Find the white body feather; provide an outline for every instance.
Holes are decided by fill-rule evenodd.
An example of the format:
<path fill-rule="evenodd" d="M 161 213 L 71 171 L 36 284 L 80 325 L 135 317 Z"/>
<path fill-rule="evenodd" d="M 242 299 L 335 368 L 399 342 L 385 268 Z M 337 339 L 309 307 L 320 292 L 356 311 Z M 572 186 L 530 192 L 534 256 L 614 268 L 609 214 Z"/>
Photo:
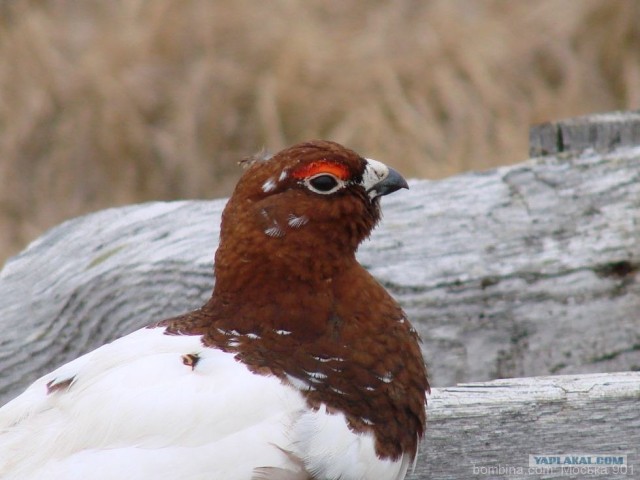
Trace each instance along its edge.
<path fill-rule="evenodd" d="M 309 408 L 299 391 L 274 377 L 253 374 L 231 354 L 203 346 L 197 336 L 169 336 L 157 328 L 140 330 L 102 347 L 65 365 L 37 381 L 21 395 L 0 409 L 0 478 L 4 480 L 147 479 L 202 479 L 249 480 L 253 478 L 309 478 L 302 468 L 317 478 L 330 480 L 399 479 L 404 478 L 409 462 L 408 455 L 398 461 L 382 460 L 375 455 L 373 435 L 352 433 L 342 414 L 329 414 L 324 407 L 314 411 Z M 47 384 L 64 382 L 74 378 L 68 390 L 65 386 L 49 393 Z M 199 357 L 195 368 L 185 364 L 182 355 L 195 354 Z"/>

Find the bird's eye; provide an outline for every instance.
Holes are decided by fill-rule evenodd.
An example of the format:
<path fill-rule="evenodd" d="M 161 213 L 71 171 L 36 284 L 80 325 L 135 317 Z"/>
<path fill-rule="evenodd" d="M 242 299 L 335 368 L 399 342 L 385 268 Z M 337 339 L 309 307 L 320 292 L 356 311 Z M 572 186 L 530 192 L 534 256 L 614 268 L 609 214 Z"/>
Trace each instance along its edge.
<path fill-rule="evenodd" d="M 310 188 L 315 191 L 319 193 L 331 193 L 337 189 L 342 183 L 332 175 L 328 174 L 320 174 L 309 179 L 307 183 Z"/>

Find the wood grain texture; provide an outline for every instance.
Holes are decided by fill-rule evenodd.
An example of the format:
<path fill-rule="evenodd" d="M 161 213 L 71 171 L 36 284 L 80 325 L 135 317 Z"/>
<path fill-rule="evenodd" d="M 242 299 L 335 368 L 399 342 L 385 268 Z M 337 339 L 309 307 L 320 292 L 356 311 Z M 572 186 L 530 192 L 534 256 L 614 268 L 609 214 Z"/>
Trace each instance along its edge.
<path fill-rule="evenodd" d="M 486 478 L 531 479 L 590 478 L 625 479 L 640 477 L 638 450 L 640 443 L 640 372 L 620 373 L 507 379 L 435 389 L 430 397 L 427 437 L 423 444 L 414 474 L 408 479 L 445 479 L 456 480 Z M 534 455 L 590 454 L 597 455 L 627 455 L 627 469 L 610 467 L 605 473 L 589 474 L 580 464 L 573 468 L 544 470 L 540 467 L 529 470 L 529 454 Z"/>
<path fill-rule="evenodd" d="M 530 157 L 535 157 L 565 153 L 575 154 L 589 149 L 601 152 L 610 151 L 616 148 L 640 145 L 640 111 L 620 111 L 586 116 L 567 119 L 555 122 L 549 122 L 534 126 L 530 130 Z"/>

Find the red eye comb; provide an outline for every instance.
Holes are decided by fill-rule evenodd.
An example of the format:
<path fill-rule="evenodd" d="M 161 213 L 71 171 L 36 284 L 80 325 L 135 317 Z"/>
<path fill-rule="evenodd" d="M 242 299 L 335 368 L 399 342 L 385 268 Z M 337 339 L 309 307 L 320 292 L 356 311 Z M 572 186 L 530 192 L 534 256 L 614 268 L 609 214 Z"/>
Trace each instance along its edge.
<path fill-rule="evenodd" d="M 292 176 L 295 178 L 300 179 L 308 178 L 323 173 L 330 174 L 342 180 L 347 180 L 349 177 L 349 171 L 347 167 L 341 164 L 328 161 L 316 161 L 303 166 L 293 172 Z"/>

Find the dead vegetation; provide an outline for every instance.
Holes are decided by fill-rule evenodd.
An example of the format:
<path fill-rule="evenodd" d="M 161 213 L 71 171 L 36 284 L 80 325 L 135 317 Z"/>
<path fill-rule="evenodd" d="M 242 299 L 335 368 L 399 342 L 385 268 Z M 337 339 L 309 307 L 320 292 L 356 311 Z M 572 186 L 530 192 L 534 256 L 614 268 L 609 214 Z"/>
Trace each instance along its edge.
<path fill-rule="evenodd" d="M 227 194 L 239 172 L 234 162 L 264 146 L 274 150 L 300 140 L 315 138 L 335 139 L 367 155 L 391 163 L 410 176 L 440 177 L 461 171 L 520 161 L 527 157 L 527 135 L 529 124 L 599 111 L 638 108 L 640 90 L 640 4 L 634 0 L 607 0 L 516 2 L 501 0 L 467 1 L 401 1 L 280 0 L 271 2 L 188 0 L 12 0 L 0 5 L 0 262 L 43 231 L 65 219 L 96 209 L 154 199 L 212 197 Z"/>

